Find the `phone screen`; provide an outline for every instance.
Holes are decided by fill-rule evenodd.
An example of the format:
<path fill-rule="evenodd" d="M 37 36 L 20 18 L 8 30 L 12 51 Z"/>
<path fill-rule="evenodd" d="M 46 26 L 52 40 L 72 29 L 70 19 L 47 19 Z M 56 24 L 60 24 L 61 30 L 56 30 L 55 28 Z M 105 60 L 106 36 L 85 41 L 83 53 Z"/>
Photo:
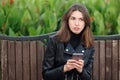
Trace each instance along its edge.
<path fill-rule="evenodd" d="M 72 59 L 76 60 L 83 59 L 83 53 L 73 53 Z"/>

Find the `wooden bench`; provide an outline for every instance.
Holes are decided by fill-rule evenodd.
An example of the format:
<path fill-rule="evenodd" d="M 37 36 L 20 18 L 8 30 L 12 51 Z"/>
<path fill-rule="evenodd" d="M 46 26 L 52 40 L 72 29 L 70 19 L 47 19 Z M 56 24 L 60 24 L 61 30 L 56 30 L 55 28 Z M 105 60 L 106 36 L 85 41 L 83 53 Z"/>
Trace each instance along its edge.
<path fill-rule="evenodd" d="M 44 53 L 45 45 L 44 43 L 46 43 L 49 36 L 55 33 L 51 33 L 51 34 L 42 35 L 33 37 L 27 37 L 29 36 L 23 37 L 14 37 L 4 36 L 0 36 L 0 41 L 1 63 L 1 75 L 2 79 L 0 80 L 42 80 L 42 62 Z M 112 35 L 110 36 L 95 36 L 95 41 L 94 47 L 95 45 L 95 51 L 93 69 L 93 76 L 95 80 L 120 80 L 120 35 Z"/>

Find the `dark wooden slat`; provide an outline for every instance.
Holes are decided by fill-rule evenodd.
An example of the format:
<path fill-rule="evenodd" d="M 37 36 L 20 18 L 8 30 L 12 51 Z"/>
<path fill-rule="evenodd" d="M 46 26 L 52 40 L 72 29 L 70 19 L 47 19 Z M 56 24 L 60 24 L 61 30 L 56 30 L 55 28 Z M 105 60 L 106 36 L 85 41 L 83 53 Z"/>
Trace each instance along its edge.
<path fill-rule="evenodd" d="M 2 70 L 1 59 L 1 39 L 0 42 L 0 68 L 1 66 L 0 71 L 0 79 L 2 79 Z"/>
<path fill-rule="evenodd" d="M 30 60 L 31 72 L 31 80 L 37 80 L 37 73 L 36 75 L 37 72 L 36 67 L 37 69 L 36 65 L 37 67 L 36 60 L 36 41 L 31 41 L 30 44 Z"/>
<path fill-rule="evenodd" d="M 30 56 L 29 52 L 30 54 L 29 50 L 29 46 L 30 48 L 29 43 L 28 41 L 24 41 L 23 44 L 23 80 L 30 80 L 30 59 L 29 54 Z"/>
<path fill-rule="evenodd" d="M 9 41 L 8 44 L 8 61 L 9 75 L 9 80 L 16 80 L 15 77 L 15 51 L 14 47 L 15 49 L 15 45 L 14 41 Z"/>
<path fill-rule="evenodd" d="M 100 49 L 99 47 L 100 51 L 99 49 L 100 53 L 99 56 L 100 54 L 99 58 L 100 56 L 100 64 L 99 62 L 100 66 L 99 64 L 100 68 L 99 66 L 100 71 L 100 75 L 98 76 L 100 76 L 100 80 L 105 80 L 105 41 L 103 40 L 104 41 L 100 41 Z"/>
<path fill-rule="evenodd" d="M 37 41 L 37 65 L 38 63 L 37 69 L 38 73 L 37 71 L 38 75 L 38 80 L 42 80 L 42 63 L 44 52 L 43 43 L 42 45 L 41 41 Z"/>
<path fill-rule="evenodd" d="M 16 80 L 22 80 L 23 77 L 22 72 L 22 42 L 18 41 L 16 43 Z"/>
<path fill-rule="evenodd" d="M 94 57 L 93 70 L 93 75 L 95 79 L 95 80 L 99 80 L 99 41 L 95 41 L 94 45 L 95 43 L 95 52 Z"/>
<path fill-rule="evenodd" d="M 0 71 L 0 79 L 2 79 L 2 70 L 1 59 L 1 39 L 0 42 L 0 68 L 1 66 Z"/>
<path fill-rule="evenodd" d="M 120 39 L 119 42 L 119 50 L 118 48 L 119 52 L 119 60 L 118 58 L 119 62 L 118 61 L 119 65 L 118 63 L 119 66 L 119 78 L 118 76 L 119 79 L 117 80 L 120 80 Z"/>
<path fill-rule="evenodd" d="M 2 75 L 2 80 L 8 80 L 8 66 L 7 59 L 8 61 L 7 56 L 8 58 L 7 54 L 8 50 L 6 49 L 8 49 L 7 45 L 7 41 L 5 40 L 1 40 L 1 61 Z"/>
<path fill-rule="evenodd" d="M 118 65 L 118 58 L 119 54 L 118 49 L 119 48 L 118 45 L 118 43 L 119 45 L 118 40 L 113 40 L 112 43 L 113 41 L 112 48 L 113 48 L 112 53 L 112 75 L 115 75 L 113 76 L 112 76 L 112 80 L 118 80 L 118 70 L 119 72 Z"/>
<path fill-rule="evenodd" d="M 112 70 L 111 66 L 112 62 L 111 64 L 112 59 L 111 61 L 112 57 L 111 53 L 112 51 L 112 43 L 109 39 L 106 43 L 106 75 L 105 73 L 106 77 L 106 80 L 111 80 L 111 68 Z"/>

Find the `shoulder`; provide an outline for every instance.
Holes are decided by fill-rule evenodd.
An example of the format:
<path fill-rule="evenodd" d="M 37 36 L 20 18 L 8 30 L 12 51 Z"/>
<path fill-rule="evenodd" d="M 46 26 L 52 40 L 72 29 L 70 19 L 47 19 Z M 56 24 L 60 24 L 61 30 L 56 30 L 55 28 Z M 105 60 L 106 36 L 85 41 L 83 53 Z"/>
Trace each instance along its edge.
<path fill-rule="evenodd" d="M 49 35 L 49 41 L 53 42 L 57 42 L 57 39 L 55 35 L 51 35 L 50 37 Z"/>
<path fill-rule="evenodd" d="M 86 50 L 92 53 L 96 52 L 95 51 L 95 50 L 94 46 L 92 46 L 89 48 L 84 47 Z"/>
<path fill-rule="evenodd" d="M 56 36 L 55 35 L 51 35 L 50 37 L 49 35 L 48 43 L 54 44 L 58 44 L 59 42 Z"/>
<path fill-rule="evenodd" d="M 94 46 L 90 47 L 89 49 L 92 55 L 93 53 L 94 55 L 95 50 Z"/>
<path fill-rule="evenodd" d="M 89 50 L 94 51 L 94 49 L 95 51 L 94 46 L 90 46 L 92 47 L 88 48 Z"/>
<path fill-rule="evenodd" d="M 94 46 L 93 45 L 89 47 L 86 47 L 85 43 L 81 42 L 80 44 L 82 45 L 84 49 L 90 50 L 94 50 Z"/>

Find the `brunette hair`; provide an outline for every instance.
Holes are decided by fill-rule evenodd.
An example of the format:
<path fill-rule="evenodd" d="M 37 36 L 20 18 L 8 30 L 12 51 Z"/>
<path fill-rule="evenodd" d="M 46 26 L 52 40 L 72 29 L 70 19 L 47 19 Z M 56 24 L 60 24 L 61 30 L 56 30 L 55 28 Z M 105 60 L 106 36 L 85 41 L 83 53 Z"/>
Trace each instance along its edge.
<path fill-rule="evenodd" d="M 92 32 L 90 30 L 90 18 L 89 13 L 86 7 L 80 4 L 76 4 L 72 5 L 64 15 L 62 18 L 61 28 L 60 29 L 56 34 L 57 39 L 61 42 L 66 42 L 70 40 L 71 35 L 68 23 L 69 17 L 71 16 L 72 12 L 76 11 L 80 11 L 83 15 L 84 20 L 85 22 L 85 26 L 82 32 L 82 36 L 81 36 L 80 40 L 82 40 L 84 44 L 87 48 L 90 48 L 93 44 L 93 39 Z"/>

